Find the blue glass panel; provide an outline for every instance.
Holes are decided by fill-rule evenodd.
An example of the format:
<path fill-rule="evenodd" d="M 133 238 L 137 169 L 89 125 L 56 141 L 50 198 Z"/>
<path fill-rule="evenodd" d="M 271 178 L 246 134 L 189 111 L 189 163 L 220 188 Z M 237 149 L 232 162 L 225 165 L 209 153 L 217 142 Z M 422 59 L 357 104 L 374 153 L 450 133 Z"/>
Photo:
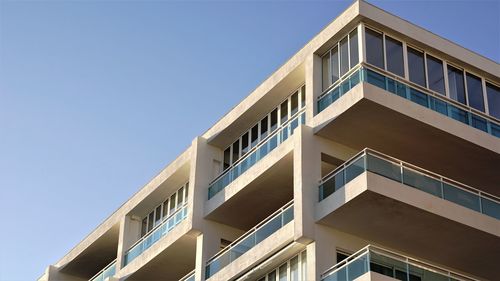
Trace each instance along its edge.
<path fill-rule="evenodd" d="M 491 130 L 491 134 L 497 137 L 500 137 L 500 126 L 495 124 L 491 122 L 489 122 Z"/>
<path fill-rule="evenodd" d="M 447 103 L 441 100 L 434 97 L 430 96 L 430 108 L 435 111 L 444 115 L 446 115 L 448 114 Z"/>
<path fill-rule="evenodd" d="M 427 95 L 423 93 L 412 88 L 410 90 L 410 100 L 414 102 L 423 106 L 428 107 Z"/>
<path fill-rule="evenodd" d="M 338 172 L 332 177 L 323 183 L 320 189 L 320 201 L 332 194 L 343 186 L 344 186 L 344 174 L 345 170 L 342 170 Z"/>
<path fill-rule="evenodd" d="M 367 75 L 366 80 L 367 82 L 380 88 L 385 89 L 385 77 L 382 75 L 370 70 L 367 70 Z"/>
<path fill-rule="evenodd" d="M 262 241 L 271 235 L 275 232 L 282 227 L 282 220 L 281 216 L 276 216 L 278 217 L 273 218 L 258 229 L 255 234 L 256 236 L 256 244 L 260 243 Z"/>
<path fill-rule="evenodd" d="M 463 123 L 468 124 L 468 112 L 467 112 L 452 105 L 450 105 L 448 106 L 449 112 L 449 117 L 453 118 L 454 119 Z"/>
<path fill-rule="evenodd" d="M 347 265 L 347 269 L 348 279 L 350 280 L 354 280 L 365 273 L 368 272 L 369 268 L 368 263 L 368 254 L 361 255 L 363 256 L 358 257 L 353 261 L 349 264 Z"/>
<path fill-rule="evenodd" d="M 345 183 L 349 182 L 365 171 L 364 162 L 365 157 L 362 157 L 349 164 L 345 169 Z"/>
<path fill-rule="evenodd" d="M 400 166 L 372 155 L 367 155 L 367 170 L 380 175 L 399 182 L 401 181 L 401 170 Z"/>
<path fill-rule="evenodd" d="M 442 198 L 441 189 L 441 182 L 437 180 L 411 170 L 403 168 L 403 183 L 410 186 L 414 187 L 420 190 L 441 198 Z"/>
<path fill-rule="evenodd" d="M 480 212 L 479 200 L 479 196 L 475 194 L 468 192 L 451 185 L 444 183 L 443 187 L 444 191 L 444 199 L 455 203 L 463 206 L 470 209 Z"/>
<path fill-rule="evenodd" d="M 471 124 L 473 127 L 483 131 L 485 132 L 489 131 L 487 129 L 487 120 L 474 114 L 471 114 Z"/>
<path fill-rule="evenodd" d="M 500 220 L 500 205 L 497 203 L 489 199 L 482 197 L 484 198 L 481 198 L 482 209 L 482 213 Z"/>

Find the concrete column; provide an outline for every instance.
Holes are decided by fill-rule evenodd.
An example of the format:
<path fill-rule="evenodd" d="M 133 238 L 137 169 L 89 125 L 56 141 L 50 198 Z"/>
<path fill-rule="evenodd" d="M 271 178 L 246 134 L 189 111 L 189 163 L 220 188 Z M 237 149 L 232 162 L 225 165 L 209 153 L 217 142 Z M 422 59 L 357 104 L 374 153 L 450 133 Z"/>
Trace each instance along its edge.
<path fill-rule="evenodd" d="M 192 219 L 192 226 L 194 230 L 199 230 L 203 229 L 205 203 L 208 199 L 208 188 L 209 184 L 213 178 L 213 171 L 214 159 L 220 161 L 222 156 L 222 150 L 208 144 L 206 138 L 198 137 L 192 141 L 192 150 L 190 174 L 190 186 L 188 194 L 188 199 L 191 203 L 188 211 L 192 213 L 192 216 L 188 216 Z"/>
<path fill-rule="evenodd" d="M 318 182 L 321 177 L 321 155 L 314 140 L 316 140 L 311 127 L 305 126 L 301 126 L 296 129 L 294 136 L 293 168 L 294 170 L 294 214 L 295 232 L 294 239 L 302 243 L 306 244 L 314 239 L 315 211 L 315 206 L 318 201 Z"/>
<path fill-rule="evenodd" d="M 307 104 L 306 113 L 306 124 L 310 124 L 315 114 L 318 112 L 317 107 L 317 101 L 322 92 L 322 72 L 321 59 L 318 55 L 314 54 L 310 54 L 305 61 L 305 72 L 306 94 L 306 106 Z"/>
<path fill-rule="evenodd" d="M 119 238 L 118 245 L 117 253 L 116 270 L 117 274 L 120 271 L 124 264 L 123 264 L 125 252 L 137 241 L 140 239 L 141 223 L 140 218 L 133 217 L 127 215 L 122 218 L 120 222 Z"/>

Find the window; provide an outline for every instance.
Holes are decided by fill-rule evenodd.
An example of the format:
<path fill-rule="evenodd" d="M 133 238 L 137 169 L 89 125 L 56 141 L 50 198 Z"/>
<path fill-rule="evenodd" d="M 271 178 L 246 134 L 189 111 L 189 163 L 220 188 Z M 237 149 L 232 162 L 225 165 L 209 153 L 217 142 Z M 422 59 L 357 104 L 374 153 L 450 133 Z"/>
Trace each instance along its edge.
<path fill-rule="evenodd" d="M 187 202 L 189 187 L 189 183 L 190 182 L 186 183 L 184 194 L 184 202 Z"/>
<path fill-rule="evenodd" d="M 241 140 L 242 144 L 241 145 L 242 149 L 241 150 L 242 155 L 243 155 L 248 152 L 249 148 L 249 133 L 247 132 L 242 136 Z"/>
<path fill-rule="evenodd" d="M 141 237 L 145 235 L 147 232 L 147 218 L 145 218 L 142 220 L 141 231 Z"/>
<path fill-rule="evenodd" d="M 270 120 L 271 118 L 270 123 L 271 128 L 270 130 L 271 132 L 275 130 L 277 127 L 277 109 L 276 109 L 272 111 L 270 115 Z"/>
<path fill-rule="evenodd" d="M 225 170 L 230 167 L 230 156 L 231 150 L 230 152 L 230 147 L 229 147 L 224 151 L 223 168 Z"/>
<path fill-rule="evenodd" d="M 486 83 L 487 96 L 489 113 L 490 115 L 499 119 L 500 119 L 500 87 L 494 85 L 489 83 Z"/>
<path fill-rule="evenodd" d="M 263 139 L 267 136 L 268 130 L 268 116 L 265 116 L 260 122 L 260 131 L 261 139 Z"/>
<path fill-rule="evenodd" d="M 281 104 L 280 109 L 281 109 L 280 118 L 281 118 L 280 125 L 284 124 L 288 119 L 288 100 L 286 100 Z"/>
<path fill-rule="evenodd" d="M 351 68 L 358 64 L 359 62 L 358 40 L 357 33 L 357 29 L 354 29 L 349 35 L 350 58 L 350 66 Z"/>
<path fill-rule="evenodd" d="M 452 66 L 448 65 L 448 78 L 449 90 L 450 98 L 451 98 L 463 104 L 466 104 L 465 92 L 464 83 L 463 72 L 460 70 Z"/>
<path fill-rule="evenodd" d="M 253 148 L 258 142 L 259 131 L 258 128 L 258 124 L 256 124 L 251 130 L 251 147 Z"/>
<path fill-rule="evenodd" d="M 402 43 L 387 36 L 385 37 L 386 47 L 386 54 L 387 70 L 399 76 L 404 77 L 404 69 L 403 52 L 403 48 Z"/>
<path fill-rule="evenodd" d="M 161 205 L 157 207 L 155 211 L 155 225 L 157 225 L 161 222 L 162 218 L 161 213 L 162 207 Z"/>
<path fill-rule="evenodd" d="M 383 69 L 384 67 L 383 44 L 382 38 L 382 34 L 372 30 L 366 27 L 365 37 L 366 43 L 366 52 L 367 62 L 373 65 Z"/>
<path fill-rule="evenodd" d="M 233 143 L 232 152 L 232 163 L 235 163 L 239 158 L 239 140 L 237 140 Z"/>
<path fill-rule="evenodd" d="M 147 230 L 148 232 L 152 230 L 153 229 L 154 221 L 154 212 L 151 212 L 148 216 L 148 230 Z"/>
<path fill-rule="evenodd" d="M 306 251 L 302 251 L 302 252 L 294 256 L 290 259 L 282 264 L 278 267 L 269 272 L 264 276 L 256 280 L 263 281 L 277 281 L 275 280 L 284 281 L 292 281 L 307 280 L 306 269 L 306 261 L 307 263 Z"/>
<path fill-rule="evenodd" d="M 302 86 L 301 91 L 301 108 L 305 107 L 306 102 L 305 95 L 306 94 L 305 90 L 305 86 L 306 85 Z"/>
<path fill-rule="evenodd" d="M 293 116 L 297 111 L 298 113 L 298 97 L 299 93 L 297 90 L 291 97 L 291 114 L 289 115 Z"/>
<path fill-rule="evenodd" d="M 170 200 L 170 208 L 169 213 L 170 215 L 175 211 L 176 207 L 176 193 L 175 193 L 171 195 Z"/>
<path fill-rule="evenodd" d="M 298 255 L 290 260 L 290 278 L 291 276 L 290 280 L 293 281 L 299 281 L 299 276 L 298 259 Z"/>
<path fill-rule="evenodd" d="M 408 60 L 409 80 L 426 88 L 425 74 L 424 57 L 423 53 L 419 51 L 409 47 L 407 49 Z"/>
<path fill-rule="evenodd" d="M 427 75 L 429 86 L 430 89 L 439 93 L 443 95 L 445 95 L 445 83 L 444 76 L 443 65 L 442 61 L 429 55 L 426 56 L 427 64 Z"/>
<path fill-rule="evenodd" d="M 340 77 L 341 77 L 345 74 L 346 74 L 349 69 L 349 63 L 348 44 L 348 39 L 346 35 L 340 42 Z"/>
<path fill-rule="evenodd" d="M 468 96 L 469 106 L 470 106 L 476 109 L 484 112 L 485 110 L 484 104 L 483 93 L 482 82 L 480 78 L 473 75 L 469 73 L 466 73 L 467 92 Z"/>
<path fill-rule="evenodd" d="M 183 191 L 184 193 L 184 187 L 183 187 L 179 189 L 177 199 L 177 208 L 180 208 L 182 205 L 184 200 L 184 196 Z"/>
<path fill-rule="evenodd" d="M 335 46 L 331 51 L 331 83 L 333 83 L 337 81 L 340 78 L 339 73 L 339 59 L 338 46 Z"/>
<path fill-rule="evenodd" d="M 285 264 L 283 265 L 279 268 L 279 281 L 287 281 L 287 264 Z"/>
<path fill-rule="evenodd" d="M 322 77 L 323 89 L 327 89 L 331 84 L 330 77 L 329 72 L 330 74 L 330 53 L 328 53 L 322 57 Z"/>
<path fill-rule="evenodd" d="M 163 215 L 164 219 L 166 216 L 167 218 L 169 214 L 168 212 L 169 208 L 168 207 L 169 201 L 168 197 L 165 202 L 163 204 Z"/>

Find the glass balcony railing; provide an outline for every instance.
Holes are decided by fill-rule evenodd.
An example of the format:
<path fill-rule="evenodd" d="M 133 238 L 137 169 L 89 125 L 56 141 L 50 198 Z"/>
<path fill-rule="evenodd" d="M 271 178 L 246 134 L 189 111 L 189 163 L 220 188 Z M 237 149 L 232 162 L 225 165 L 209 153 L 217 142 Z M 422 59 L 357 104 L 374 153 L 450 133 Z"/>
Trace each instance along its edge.
<path fill-rule="evenodd" d="M 185 276 L 178 281 L 195 281 L 195 270 L 192 271 Z"/>
<path fill-rule="evenodd" d="M 478 280 L 447 270 L 443 268 L 426 263 L 417 260 L 385 249 L 369 245 L 340 262 L 333 267 L 322 274 L 321 281 L 351 281 L 364 274 L 370 271 L 375 272 L 402 281 L 476 281 Z"/>
<path fill-rule="evenodd" d="M 484 192 L 413 165 L 375 151 L 370 149 L 365 149 L 354 157 L 347 161 L 342 165 L 324 178 L 320 183 L 319 190 L 319 201 L 321 201 L 367 170 L 368 171 L 417 189 L 435 196 L 500 220 L 500 201 L 498 197 Z"/>
<path fill-rule="evenodd" d="M 352 69 L 340 80 L 318 98 L 318 113 L 322 111 L 338 99 L 361 81 L 374 85 L 387 91 L 444 115 L 455 120 L 500 138 L 500 122 L 494 118 L 469 107 L 430 91 L 389 73 L 375 68 L 365 64 L 360 64 L 359 66 Z"/>
<path fill-rule="evenodd" d="M 303 108 L 301 111 L 296 114 L 294 118 L 292 118 L 280 128 L 260 142 L 257 146 L 253 148 L 243 157 L 215 179 L 209 186 L 208 191 L 208 199 L 210 199 L 216 194 L 222 190 L 246 171 L 258 162 L 292 135 L 294 131 L 299 125 L 305 123 L 305 113 Z"/>
<path fill-rule="evenodd" d="M 256 226 L 237 239 L 209 260 L 206 266 L 206 278 L 209 278 L 242 255 L 292 221 L 294 217 L 293 210 L 293 201 L 291 201 L 273 214 L 261 222 Z"/>
<path fill-rule="evenodd" d="M 125 253 L 124 262 L 124 267 L 137 257 L 154 244 L 161 238 L 166 235 L 177 225 L 183 220 L 187 217 L 187 204 L 185 204 L 172 214 L 164 219 L 162 223 L 158 225 L 154 228 L 147 234 L 140 239 Z"/>
<path fill-rule="evenodd" d="M 116 267 L 116 260 L 114 260 L 90 279 L 88 280 L 91 281 L 105 281 L 106 279 L 115 275 Z"/>

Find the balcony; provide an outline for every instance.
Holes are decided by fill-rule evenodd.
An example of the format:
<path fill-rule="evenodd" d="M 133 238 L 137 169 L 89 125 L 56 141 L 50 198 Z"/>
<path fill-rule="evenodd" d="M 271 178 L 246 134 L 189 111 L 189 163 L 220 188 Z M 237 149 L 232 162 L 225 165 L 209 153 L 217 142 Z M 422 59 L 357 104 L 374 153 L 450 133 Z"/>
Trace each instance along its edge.
<path fill-rule="evenodd" d="M 89 280 L 90 281 L 105 281 L 106 279 L 111 277 L 114 276 L 114 275 L 116 271 L 116 260 L 115 260 L 112 262 L 104 268 Z"/>
<path fill-rule="evenodd" d="M 180 208 L 175 212 L 169 216 L 164 218 L 163 222 L 158 225 L 154 228 L 147 234 L 140 239 L 125 253 L 124 262 L 124 266 L 128 265 L 131 262 L 163 237 L 168 234 L 171 230 L 183 220 L 187 217 L 187 204 L 184 204 L 184 206 Z"/>
<path fill-rule="evenodd" d="M 209 200 L 244 173 L 290 137 L 298 126 L 305 123 L 305 109 L 303 108 L 280 128 L 265 138 L 256 146 L 249 151 L 245 156 L 240 159 L 210 183 L 208 190 L 208 198 Z"/>
<path fill-rule="evenodd" d="M 228 246 L 218 253 L 207 262 L 206 269 L 206 277 L 207 279 L 213 276 L 243 255 L 275 233 L 282 229 L 292 221 L 294 217 L 293 210 L 293 201 L 288 203 L 277 211 L 237 239 Z M 250 261 L 254 263 L 259 261 Z"/>
<path fill-rule="evenodd" d="M 360 237 L 364 239 L 409 253 L 439 264 L 445 264 L 453 268 L 459 268 L 471 274 L 487 279 L 493 279 L 497 274 L 495 264 L 500 258 L 500 206 L 498 197 L 492 195 L 416 166 L 372 150 L 365 149 L 328 175 L 320 182 L 319 193 L 320 201 L 316 207 L 316 219 L 320 223 Z"/>
<path fill-rule="evenodd" d="M 440 198 L 492 217 L 500 220 L 500 199 L 492 195 L 483 192 L 474 188 L 447 178 L 378 152 L 369 149 L 365 149 L 359 154 L 345 163 L 323 179 L 319 187 L 319 200 L 321 201 L 367 170 L 368 171 L 427 193 Z"/>
<path fill-rule="evenodd" d="M 422 106 L 467 125 L 492 135 L 496 137 L 500 138 L 500 122 L 494 118 L 479 111 L 437 94 L 432 93 L 425 89 L 404 80 L 396 76 L 366 64 L 362 64 L 354 68 L 341 80 L 335 84 L 318 98 L 318 113 L 322 112 L 323 110 L 336 101 L 344 94 L 350 90 L 360 82 L 366 82 Z"/>
<path fill-rule="evenodd" d="M 351 281 L 356 279 L 369 272 L 375 273 L 392 278 L 395 280 L 412 281 L 475 281 L 476 279 L 431 264 L 381 248 L 369 245 L 350 256 L 322 274 L 321 281 Z M 376 280 L 384 280 L 381 277 Z"/>
<path fill-rule="evenodd" d="M 403 160 L 410 161 L 415 164 L 472 186 L 478 186 L 486 192 L 500 196 L 497 184 L 500 180 L 498 169 L 500 165 L 500 124 L 498 120 L 440 95 L 418 87 L 401 79 L 362 63 L 359 68 L 352 69 L 347 76 L 318 99 L 318 113 L 314 118 L 312 124 L 315 134 L 359 150 L 368 147 L 382 151 Z"/>

